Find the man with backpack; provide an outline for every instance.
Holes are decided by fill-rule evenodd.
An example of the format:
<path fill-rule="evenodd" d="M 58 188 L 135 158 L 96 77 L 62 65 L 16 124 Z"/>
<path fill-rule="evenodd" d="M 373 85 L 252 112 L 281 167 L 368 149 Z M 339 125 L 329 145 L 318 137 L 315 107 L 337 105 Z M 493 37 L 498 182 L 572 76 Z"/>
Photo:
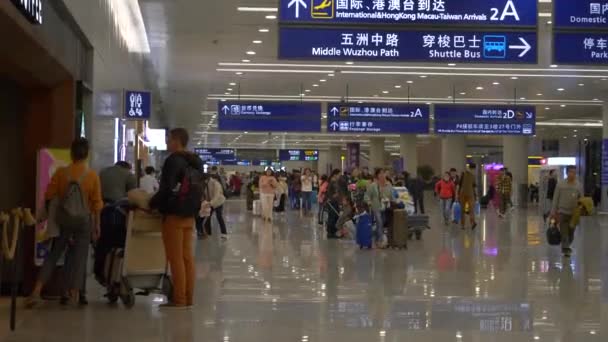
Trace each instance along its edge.
<path fill-rule="evenodd" d="M 65 287 L 67 291 L 67 299 L 64 303 L 74 304 L 79 303 L 84 304 L 80 298 L 83 280 L 85 277 L 89 246 L 91 239 L 98 240 L 100 233 L 100 214 L 103 204 L 99 177 L 94 171 L 88 168 L 87 161 L 89 153 L 89 142 L 83 138 L 78 138 L 71 145 L 71 155 L 72 163 L 68 166 L 57 170 L 53 176 L 45 194 L 46 206 L 53 209 L 48 211 L 60 228 L 59 237 L 55 238 L 53 246 L 40 271 L 38 279 L 30 296 L 26 302 L 26 307 L 33 308 L 41 301 L 41 292 L 44 285 L 50 278 L 58 261 L 67 249 L 65 272 Z"/>
<path fill-rule="evenodd" d="M 195 224 L 195 216 L 199 213 L 204 190 L 203 162 L 198 156 L 185 150 L 189 139 L 188 132 L 182 128 L 177 128 L 170 131 L 167 144 L 170 155 L 166 160 L 163 166 L 159 190 L 150 201 L 150 208 L 159 210 L 163 215 L 163 230 L 162 234 L 166 255 L 170 266 L 173 284 L 173 297 L 172 302 L 161 305 L 160 308 L 187 308 L 193 306 L 193 301 L 195 278 L 195 269 L 193 245 L 193 231 Z"/>

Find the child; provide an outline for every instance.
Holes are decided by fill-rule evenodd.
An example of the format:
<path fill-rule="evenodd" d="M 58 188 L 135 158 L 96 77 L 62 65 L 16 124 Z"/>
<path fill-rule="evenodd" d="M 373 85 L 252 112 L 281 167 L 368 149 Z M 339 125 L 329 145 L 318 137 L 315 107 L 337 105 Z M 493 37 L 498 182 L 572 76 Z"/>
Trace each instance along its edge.
<path fill-rule="evenodd" d="M 340 234 L 343 239 L 345 237 L 350 234 L 350 238 L 354 238 L 355 234 L 347 229 L 346 224 L 353 219 L 354 211 L 354 205 L 350 197 L 345 196 L 342 201 L 342 210 L 339 218 L 336 225 L 338 227 Z"/>
<path fill-rule="evenodd" d="M 372 219 L 369 213 L 369 208 L 366 203 L 362 202 L 357 205 L 357 215 L 353 218 L 356 222 L 356 241 L 362 250 L 364 247 L 370 249 L 372 248 L 372 237 L 373 233 L 372 228 Z"/>

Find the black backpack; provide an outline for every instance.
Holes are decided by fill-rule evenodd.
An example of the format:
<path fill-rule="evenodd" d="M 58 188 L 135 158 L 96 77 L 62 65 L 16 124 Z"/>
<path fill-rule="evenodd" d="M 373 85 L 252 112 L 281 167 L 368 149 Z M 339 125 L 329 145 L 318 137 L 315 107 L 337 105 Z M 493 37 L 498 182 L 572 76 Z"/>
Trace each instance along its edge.
<path fill-rule="evenodd" d="M 173 193 L 172 197 L 169 202 L 170 212 L 176 216 L 185 217 L 195 217 L 199 213 L 203 196 L 205 192 L 206 184 L 204 175 L 202 171 L 189 165 L 184 170 L 179 185 Z"/>

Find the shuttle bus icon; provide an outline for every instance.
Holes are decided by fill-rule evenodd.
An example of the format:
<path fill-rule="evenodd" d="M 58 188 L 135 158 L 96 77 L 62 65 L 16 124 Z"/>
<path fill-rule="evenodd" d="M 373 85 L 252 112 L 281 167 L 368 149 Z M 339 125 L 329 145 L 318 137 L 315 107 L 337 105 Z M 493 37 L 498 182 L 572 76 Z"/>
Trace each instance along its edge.
<path fill-rule="evenodd" d="M 484 58 L 506 59 L 506 55 L 507 47 L 506 36 L 502 35 L 486 35 L 483 40 L 484 52 Z"/>

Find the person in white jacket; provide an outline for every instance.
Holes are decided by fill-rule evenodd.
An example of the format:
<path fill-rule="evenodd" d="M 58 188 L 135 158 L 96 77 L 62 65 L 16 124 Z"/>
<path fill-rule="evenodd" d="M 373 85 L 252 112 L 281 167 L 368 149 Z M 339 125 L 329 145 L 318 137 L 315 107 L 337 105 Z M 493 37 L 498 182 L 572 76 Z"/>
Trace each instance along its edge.
<path fill-rule="evenodd" d="M 201 217 L 197 218 L 196 223 L 198 236 L 203 239 L 210 235 L 212 235 L 211 222 L 214 212 L 220 226 L 222 240 L 227 240 L 227 231 L 225 222 L 223 216 L 223 206 L 226 199 L 223 193 L 223 188 L 220 182 L 208 175 L 206 175 L 205 180 L 206 187 L 203 193 L 203 197 L 201 207 Z"/>

